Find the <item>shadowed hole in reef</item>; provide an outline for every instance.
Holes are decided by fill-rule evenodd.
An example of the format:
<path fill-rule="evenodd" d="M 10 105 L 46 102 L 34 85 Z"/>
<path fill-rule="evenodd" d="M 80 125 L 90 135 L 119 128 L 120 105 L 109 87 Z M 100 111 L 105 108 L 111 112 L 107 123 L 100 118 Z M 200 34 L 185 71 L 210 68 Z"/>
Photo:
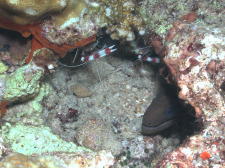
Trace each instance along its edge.
<path fill-rule="evenodd" d="M 0 28 L 0 34 L 3 36 L 7 37 L 8 40 L 14 41 L 18 41 L 22 44 L 25 44 L 26 42 L 26 38 L 23 38 L 19 32 L 18 34 L 18 32 L 5 29 Z M 2 39 L 1 40 L 2 42 Z"/>
<path fill-rule="evenodd" d="M 220 87 L 224 92 L 225 90 L 225 81 L 223 81 Z"/>
<path fill-rule="evenodd" d="M 31 40 L 31 37 L 27 38 L 24 38 L 20 33 L 13 31 L 0 28 L 0 47 L 1 61 L 10 66 L 11 65 L 23 64 L 22 63 L 22 62 L 25 57 L 28 53 L 29 50 L 31 46 L 30 44 Z M 5 54 L 6 51 L 7 53 L 8 51 L 9 55 Z"/>
<path fill-rule="evenodd" d="M 170 127 L 162 131 L 152 135 L 153 136 L 158 134 L 164 136 L 162 137 L 168 138 L 174 135 L 177 135 L 181 141 L 182 142 L 188 137 L 192 135 L 196 134 L 201 131 L 203 127 L 202 120 L 195 117 L 195 113 L 194 108 L 183 100 L 179 99 L 178 96 L 179 90 L 177 86 L 172 81 L 170 84 L 161 76 L 166 76 L 166 77 L 170 76 L 170 74 L 164 63 L 157 64 L 155 63 L 151 63 L 137 62 L 137 55 L 131 52 L 127 46 L 131 45 L 129 44 L 123 44 L 119 46 L 119 52 L 118 56 L 123 56 L 122 59 L 132 60 L 130 61 L 136 62 L 137 67 L 141 69 L 143 64 L 149 64 L 154 73 L 154 77 L 158 80 L 160 85 L 159 88 L 163 89 L 166 94 L 171 100 L 172 106 L 176 106 L 176 113 L 175 120 L 174 124 Z M 152 57 L 157 57 L 159 56 L 155 53 L 153 48 L 149 47 L 149 55 Z M 146 46 L 142 40 L 143 39 L 138 39 L 137 43 L 136 41 L 136 46 L 142 47 L 146 47 Z M 159 74 L 162 69 L 164 74 Z"/>
<path fill-rule="evenodd" d="M 186 105 L 182 101 L 177 98 L 177 86 L 168 84 L 161 78 L 159 83 L 161 83 L 161 87 L 164 88 L 171 98 L 178 102 L 179 106 L 179 114 L 177 115 L 177 119 L 174 125 L 168 129 L 160 133 L 161 135 L 165 137 L 165 138 L 170 137 L 175 134 L 179 136 L 181 140 L 185 140 L 186 137 L 192 135 L 200 130 L 201 126 L 200 124 L 201 122 L 196 120 L 194 110 L 190 106 Z M 112 55 L 116 57 L 121 57 L 119 58 L 125 60 L 134 61 L 133 62 L 137 69 L 141 69 L 143 64 L 145 64 L 153 69 L 156 79 L 158 79 L 159 70 L 161 67 L 165 67 L 165 65 L 159 64 L 161 65 L 150 64 L 142 62 L 138 62 L 137 59 L 137 55 L 132 52 L 131 51 L 131 50 L 136 48 L 131 48 L 132 44 L 115 41 L 110 40 L 106 34 L 106 38 L 104 35 L 103 40 L 103 44 L 99 43 L 99 47 L 94 44 L 90 44 L 89 48 L 88 46 L 85 47 L 83 55 L 88 55 L 90 53 L 97 51 L 103 47 L 104 47 L 104 43 L 106 43 L 108 47 L 109 46 L 113 44 L 117 45 L 118 51 L 112 54 Z M 60 60 L 63 64 L 71 66 L 75 65 L 75 69 L 77 64 L 79 65 L 79 64 L 76 59 L 73 64 L 73 62 L 76 52 L 82 52 L 82 48 L 80 48 L 79 51 L 76 49 L 67 55 L 67 56 Z M 61 120 L 63 124 L 70 120 L 71 119 L 65 118 L 61 118 L 65 116 L 61 116 L 60 120 Z M 152 51 L 150 47 L 150 52 L 149 54 L 154 57 L 157 55 Z M 135 46 L 138 47 L 144 47 L 143 44 L 139 44 Z M 127 153 L 127 159 L 126 161 L 129 161 L 130 157 Z M 151 159 L 155 159 L 153 158 L 149 158 L 149 162 L 151 162 Z M 78 61 L 80 56 L 83 56 L 78 54 L 79 56 L 78 58 L 77 56 Z M 80 69 L 84 68 L 85 70 L 85 65 L 84 67 L 80 67 Z M 72 74 L 75 71 L 71 71 Z M 129 150 L 126 152 L 129 153 Z M 67 116 L 70 117 L 70 115 Z M 148 151 L 145 152 L 148 153 Z M 69 131 L 68 134 L 70 133 Z M 138 163 L 138 158 L 137 161 Z"/>
<path fill-rule="evenodd" d="M 165 64 L 146 63 L 138 61 L 137 55 L 132 51 L 138 48 L 143 48 L 147 47 L 141 38 L 135 41 L 131 42 L 115 41 L 110 39 L 109 35 L 103 34 L 99 34 L 99 39 L 97 43 L 90 44 L 90 45 L 83 48 L 76 49 L 71 52 L 67 54 L 67 56 L 59 60 L 59 64 L 63 65 L 67 67 L 76 68 L 83 64 L 79 61 L 81 56 L 88 55 L 101 49 L 107 46 L 116 45 L 117 51 L 111 55 L 115 56 L 113 57 L 118 57 L 123 60 L 133 61 L 135 68 L 140 72 L 144 64 L 148 64 L 151 69 L 153 70 L 155 79 L 159 80 L 161 90 L 164 89 L 167 95 L 175 104 L 177 113 L 176 114 L 175 121 L 173 125 L 167 129 L 156 134 L 159 134 L 167 138 L 173 136 L 174 134 L 178 136 L 181 141 L 185 140 L 186 138 L 199 132 L 202 128 L 202 121 L 196 118 L 194 109 L 188 104 L 178 98 L 178 88 L 173 84 L 168 84 L 165 79 L 161 76 L 159 74 L 160 69 L 164 68 L 164 72 L 163 76 L 167 76 L 169 73 L 167 69 Z M 157 55 L 151 47 L 148 47 L 148 55 L 152 57 L 158 57 Z M 84 68 L 83 66 L 79 68 Z M 75 55 L 77 56 L 75 59 Z"/>
<path fill-rule="evenodd" d="M 161 84 L 162 86 L 165 90 L 169 98 L 173 100 L 172 103 L 174 103 L 176 107 L 176 115 L 174 124 L 169 128 L 161 132 L 160 134 L 165 137 L 169 137 L 174 134 L 177 134 L 182 142 L 183 141 L 188 137 L 197 133 L 200 132 L 203 127 L 201 119 L 197 119 L 195 116 L 195 112 L 194 108 L 190 105 L 186 103 L 182 100 L 178 98 L 178 88 L 174 85 L 166 83 L 164 79 L 161 79 Z"/>

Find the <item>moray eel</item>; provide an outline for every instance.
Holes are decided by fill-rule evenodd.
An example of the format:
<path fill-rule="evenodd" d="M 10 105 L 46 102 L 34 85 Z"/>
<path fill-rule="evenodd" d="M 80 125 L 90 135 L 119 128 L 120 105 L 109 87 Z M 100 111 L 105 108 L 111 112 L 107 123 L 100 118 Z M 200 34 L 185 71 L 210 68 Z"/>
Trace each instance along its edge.
<path fill-rule="evenodd" d="M 150 105 L 147 109 L 143 117 L 142 124 L 142 134 L 147 135 L 151 135 L 156 134 L 168 128 L 174 124 L 175 118 L 176 118 L 178 109 L 177 108 L 178 100 L 169 95 L 164 91 L 160 91 L 156 97 L 155 97 Z"/>

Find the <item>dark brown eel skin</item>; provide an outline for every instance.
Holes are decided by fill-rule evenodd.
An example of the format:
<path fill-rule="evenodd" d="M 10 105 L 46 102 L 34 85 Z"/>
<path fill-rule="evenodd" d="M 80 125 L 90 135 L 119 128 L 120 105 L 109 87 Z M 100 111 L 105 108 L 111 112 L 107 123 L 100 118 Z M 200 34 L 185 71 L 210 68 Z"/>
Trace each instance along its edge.
<path fill-rule="evenodd" d="M 173 96 L 170 95 L 162 89 L 158 94 L 153 100 L 149 107 L 147 109 L 143 117 L 142 124 L 142 134 L 147 135 L 151 135 L 159 133 L 164 130 L 168 128 L 173 125 L 175 120 L 177 111 L 178 111 L 177 107 L 177 103 Z"/>

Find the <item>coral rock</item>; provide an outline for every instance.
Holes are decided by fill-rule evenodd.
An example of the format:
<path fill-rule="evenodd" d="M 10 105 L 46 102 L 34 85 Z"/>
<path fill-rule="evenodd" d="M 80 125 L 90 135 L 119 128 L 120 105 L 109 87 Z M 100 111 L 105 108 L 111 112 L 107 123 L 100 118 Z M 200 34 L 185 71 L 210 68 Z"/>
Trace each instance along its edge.
<path fill-rule="evenodd" d="M 112 136 L 109 135 L 113 134 L 113 133 L 107 123 L 102 120 L 98 119 L 88 119 L 81 128 L 78 128 L 76 138 L 79 144 L 80 144 L 93 150 L 98 151 L 105 149 L 112 151 L 113 154 L 118 154 L 121 152 L 122 146 L 119 142 L 118 142 L 115 140 L 117 139 Z"/>
<path fill-rule="evenodd" d="M 61 11 L 67 6 L 68 0 L 42 0 L 38 1 L 34 0 L 19 0 L 15 1 L 7 0 L 3 0 L 5 1 L 0 1 L 0 11 L 2 15 L 3 16 L 7 18 L 16 23 L 21 24 L 27 24 L 33 22 L 42 17 L 46 16 L 46 14 L 56 13 L 57 12 Z"/>
<path fill-rule="evenodd" d="M 164 60 L 177 83 L 180 88 L 179 97 L 185 100 L 194 107 L 197 118 L 202 118 L 204 127 L 204 129 L 197 135 L 190 137 L 184 145 L 165 157 L 167 158 L 160 162 L 159 167 L 165 167 L 179 165 L 178 167 L 216 167 L 221 168 L 225 166 L 224 149 L 225 148 L 224 143 L 225 139 L 223 135 L 225 131 L 224 127 L 225 111 L 225 103 L 224 90 L 221 88 L 225 80 L 225 53 L 224 49 L 225 43 L 225 33 L 223 28 L 210 26 L 205 27 L 205 26 L 198 24 L 184 24 L 180 30 L 176 32 L 175 36 L 167 45 L 168 53 L 164 59 Z"/>
<path fill-rule="evenodd" d="M 109 153 L 105 151 L 102 151 L 98 153 L 75 153 L 77 154 L 71 153 L 58 153 L 51 156 L 51 154 L 47 154 L 40 156 L 28 156 L 21 154 L 17 153 L 13 153 L 8 156 L 1 161 L 0 163 L 0 167 L 3 168 L 13 168 L 17 167 L 24 168 L 63 168 L 75 167 L 78 168 L 108 168 L 114 164 L 114 157 Z"/>
<path fill-rule="evenodd" d="M 39 93 L 40 87 L 40 80 L 44 73 L 43 69 L 33 64 L 30 64 L 17 69 L 16 71 L 7 76 L 3 76 L 0 80 L 0 86 L 1 84 L 0 91 L 0 100 L 3 101 L 11 101 L 9 102 L 26 100 L 33 97 Z"/>

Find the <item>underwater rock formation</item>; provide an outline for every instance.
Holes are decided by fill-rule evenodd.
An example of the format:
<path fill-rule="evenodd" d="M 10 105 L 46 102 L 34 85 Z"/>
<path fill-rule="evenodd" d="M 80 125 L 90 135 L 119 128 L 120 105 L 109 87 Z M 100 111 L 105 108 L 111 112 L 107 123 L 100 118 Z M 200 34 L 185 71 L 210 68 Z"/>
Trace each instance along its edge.
<path fill-rule="evenodd" d="M 56 168 L 67 167 L 83 167 L 88 168 L 97 167 L 108 167 L 114 164 L 114 158 L 110 152 L 102 150 L 98 152 L 94 152 L 84 147 L 78 146 L 74 143 L 65 141 L 56 135 L 52 133 L 49 127 L 41 126 L 32 126 L 21 124 L 11 125 L 9 122 L 1 126 L 1 131 L 0 131 L 3 136 L 0 140 L 0 154 L 8 152 L 7 153 L 8 156 L 3 159 L 0 163 L 0 168 L 14 168 L 19 165 L 22 168 L 26 168 L 29 164 L 29 167 L 44 167 L 48 168 L 52 167 Z M 10 150 L 3 146 L 6 142 L 11 146 Z"/>
<path fill-rule="evenodd" d="M 164 41 L 168 31 L 172 26 L 173 28 L 173 23 L 179 18 L 182 16 L 186 15 L 187 13 L 194 12 L 198 15 L 198 21 L 206 26 L 209 25 L 219 25 L 224 23 L 225 21 L 224 12 L 224 2 L 223 2 L 219 0 L 210 1 L 200 0 L 196 1 L 190 0 L 144 0 L 140 2 L 140 13 L 144 20 L 146 24 L 146 29 L 154 32 L 161 36 L 164 39 Z"/>
<path fill-rule="evenodd" d="M 7 150 L 7 149 L 4 144 L 3 142 L 4 142 L 1 136 L 0 139 L 0 158 L 1 158 L 6 154 Z"/>
<path fill-rule="evenodd" d="M 74 48 L 81 47 L 95 41 L 98 31 L 105 26 L 107 28 L 107 32 L 111 34 L 112 38 L 116 39 L 135 40 L 134 31 L 138 30 L 140 34 L 144 35 L 143 21 L 134 7 L 136 3 L 136 1 L 131 0 L 112 2 L 108 0 L 86 1 L 69 0 L 67 1 L 49 0 L 39 6 L 39 3 L 35 2 L 21 1 L 16 2 L 8 1 L 2 1 L 0 4 L 0 8 L 3 12 L 3 14 L 0 18 L 0 27 L 6 29 L 18 32 L 24 37 L 26 38 L 32 35 L 31 48 L 29 53 L 25 60 L 19 59 L 22 62 L 18 62 L 19 66 L 24 62 L 27 64 L 33 61 L 36 65 L 45 67 L 51 65 L 51 68 L 58 57 L 55 53 L 62 57 L 66 55 L 67 52 L 73 50 Z M 7 63 L 10 63 L 14 60 L 12 55 L 8 54 L 7 57 Z M 5 108 L 7 102 L 1 102 L 2 107 Z M 8 98 L 12 101 L 14 101 L 18 98 Z M 14 97 L 22 97 L 17 95 L 16 91 Z M 1 100 L 7 101 L 8 97 Z M 14 17 L 14 13 L 19 14 Z M 54 54 L 50 51 L 54 51 Z M 47 18 L 43 16 L 48 16 Z"/>
<path fill-rule="evenodd" d="M 108 168 L 113 165 L 114 161 L 114 160 L 113 156 L 105 151 L 100 151 L 102 152 L 94 153 L 87 152 L 67 153 L 56 153 L 52 156 L 51 154 L 47 154 L 39 156 L 40 155 L 34 157 L 23 155 L 24 154 L 13 153 L 8 156 L 0 162 L 0 167 L 3 168 L 13 168 L 17 167 L 24 168 L 30 167 L 28 168 L 60 168 L 64 167 L 67 168 L 71 167 L 84 168 Z"/>
<path fill-rule="evenodd" d="M 138 31 L 142 36 L 145 32 L 143 25 L 143 21 L 135 7 L 136 2 L 132 0 L 110 2 L 109 0 L 100 0 L 92 1 L 84 0 L 80 1 L 74 0 L 63 1 L 55 0 L 49 0 L 39 6 L 38 2 L 33 3 L 29 1 L 17 1 L 19 2 L 4 1 L 0 4 L 0 8 L 3 12 L 4 15 L 0 17 L 0 27 L 6 29 L 19 32 L 22 36 L 26 38 L 32 35 L 31 51 L 24 62 L 29 63 L 36 51 L 42 48 L 47 48 L 52 50 L 60 56 L 63 57 L 67 52 L 79 47 L 82 47 L 92 42 L 96 41 L 97 34 L 101 28 L 106 27 L 109 34 L 110 32 L 112 39 L 124 39 L 128 41 L 134 40 L 135 36 L 133 31 Z M 19 15 L 14 16 L 15 12 Z"/>
<path fill-rule="evenodd" d="M 135 161 L 141 163 L 141 167 L 154 166 L 163 153 L 172 152 L 158 163 L 159 167 L 224 167 L 224 158 L 223 154 L 224 148 L 224 107 L 224 68 L 224 30 L 219 27 L 219 23 L 224 23 L 223 12 L 219 11 L 224 7 L 217 1 L 207 2 L 203 0 L 196 1 L 188 0 L 161 0 L 157 1 L 149 0 L 140 1 L 136 0 L 50 0 L 40 4 L 40 1 L 17 0 L 18 4 L 11 4 L 16 1 L 5 0 L 0 2 L 0 27 L 21 33 L 25 39 L 32 34 L 32 42 L 31 51 L 24 63 L 28 63 L 32 61 L 36 64 L 23 65 L 23 58 L 17 59 L 17 65 L 22 67 L 13 67 L 13 72 L 7 70 L 13 66 L 6 61 L 0 62 L 0 112 L 5 113 L 8 102 L 14 102 L 33 99 L 24 105 L 20 104 L 12 107 L 3 119 L 7 121 L 5 125 L 1 125 L 1 131 L 7 131 L 9 126 L 9 131 L 3 133 L 8 141 L 4 142 L 0 142 L 0 154 L 5 155 L 5 151 L 12 150 L 22 153 L 20 149 L 27 148 L 36 150 L 39 140 L 62 143 L 67 143 L 59 138 L 54 139 L 55 135 L 48 131 L 50 127 L 68 141 L 77 130 L 81 132 L 85 129 L 90 134 L 81 133 L 76 137 L 79 142 L 86 140 L 86 147 L 96 146 L 101 150 L 106 146 L 95 144 L 99 142 L 104 143 L 109 141 L 95 140 L 95 131 L 104 136 L 110 132 L 110 136 L 114 136 L 110 130 L 111 120 L 113 129 L 121 139 L 128 138 L 123 142 L 126 157 L 118 158 L 123 163 L 117 167 L 135 166 Z M 152 46 L 157 54 L 162 54 L 163 42 L 166 49 L 164 60 L 177 84 L 181 90 L 179 96 L 195 108 L 197 118 L 203 120 L 204 127 L 202 131 L 186 140 L 182 146 L 171 152 L 179 142 L 168 144 L 166 138 L 158 137 L 150 137 L 144 138 L 139 133 L 138 126 L 140 126 L 139 120 L 146 104 L 152 100 L 146 97 L 154 88 L 150 78 L 140 78 L 143 85 L 138 85 L 138 81 L 131 69 L 117 66 L 105 66 L 100 70 L 101 77 L 110 78 L 110 80 L 99 83 L 92 77 L 100 75 L 90 71 L 98 71 L 98 65 L 81 70 L 75 81 L 84 81 L 93 87 L 103 88 L 99 94 L 93 92 L 93 96 L 87 97 L 85 101 L 69 94 L 66 85 L 73 82 L 66 70 L 56 83 L 55 89 L 45 102 L 47 113 L 42 111 L 42 101 L 46 90 L 42 88 L 46 83 L 41 80 L 44 75 L 44 70 L 39 67 L 51 63 L 57 59 L 58 55 L 62 57 L 68 52 L 78 47 L 82 47 L 97 40 L 98 32 L 104 27 L 113 39 L 124 41 L 131 41 L 135 39 L 135 31 L 144 36 L 148 29 L 155 33 L 160 40 L 152 42 Z M 58 163 L 70 167 L 108 167 L 114 164 L 114 159 L 110 152 L 86 154 L 80 154 L 76 151 L 70 154 L 66 153 L 72 149 L 65 144 L 65 151 L 50 150 L 44 143 L 38 146 L 45 150 L 38 152 L 43 153 L 43 157 L 48 156 L 54 159 L 46 160 L 39 156 L 25 156 L 21 154 L 15 154 L 4 156 L 0 163 L 0 167 L 14 166 L 18 163 L 26 168 L 28 164 L 33 164 L 38 167 L 52 167 L 59 168 L 53 163 L 59 158 L 63 158 Z M 49 112 L 66 113 L 68 109 L 77 107 L 77 101 L 80 105 L 81 117 L 77 120 L 85 120 L 85 110 L 89 112 L 98 113 L 108 119 L 106 128 L 99 118 L 96 128 L 86 123 L 78 129 L 72 125 L 73 118 L 67 123 L 56 121 L 55 117 L 47 116 Z M 27 134 L 32 138 L 36 138 L 33 143 L 24 141 Z M 98 123 L 102 125 L 103 134 L 97 130 Z M 119 71 L 119 78 L 109 75 Z M 44 117 L 50 119 L 48 128 Z M 84 79 L 87 75 L 83 74 L 87 71 L 89 80 Z M 93 137 L 93 142 L 89 144 L 88 139 Z M 155 161 L 153 155 L 160 156 Z M 54 151 L 48 155 L 44 156 L 49 151 Z M 6 148 L 8 142 L 12 146 Z M 28 56 L 23 53 L 21 57 Z M 121 64 L 118 60 L 115 64 Z M 79 73 L 79 70 L 71 72 Z M 64 97 L 70 100 L 64 101 Z M 168 142 L 174 142 L 173 138 Z M 122 103 L 122 108 L 118 107 Z M 195 23 L 187 24 L 194 21 Z M 35 130 L 39 130 L 38 134 Z"/>
<path fill-rule="evenodd" d="M 207 165 L 210 167 L 224 167 L 225 160 L 223 152 L 225 148 L 224 143 L 225 139 L 223 135 L 225 131 L 224 127 L 225 113 L 225 99 L 224 95 L 225 93 L 224 89 L 225 75 L 225 32 L 223 27 L 207 26 L 195 23 L 191 24 L 180 23 L 176 23 L 177 28 L 174 34 L 167 43 L 166 48 L 166 54 L 164 60 L 177 84 L 180 89 L 179 97 L 193 106 L 195 110 L 197 119 L 201 118 L 203 121 L 203 130 L 197 135 L 192 136 L 183 145 L 173 152 L 166 156 L 166 157 L 159 165 L 159 167 L 165 167 L 179 165 L 178 167 L 199 167 Z"/>
<path fill-rule="evenodd" d="M 33 0 L 19 0 L 15 1 L 7 0 L 3 0 L 5 1 L 0 1 L 0 7 L 1 17 L 5 17 L 18 24 L 29 24 L 43 17 L 48 13 L 49 14 L 56 13 L 62 11 L 68 4 L 68 0 L 44 0 L 39 1 Z"/>
<path fill-rule="evenodd" d="M 2 101 L 7 101 L 11 102 L 21 100 L 19 101 L 28 99 L 27 97 L 33 98 L 31 97 L 33 97 L 39 93 L 40 85 L 40 80 L 42 76 L 44 73 L 43 69 L 33 64 L 30 64 L 19 68 L 14 72 L 9 75 L 3 74 L 1 75 L 1 79 L 0 84 L 1 82 L 0 99 Z"/>
<path fill-rule="evenodd" d="M 1 105 L 0 110 L 1 116 L 5 111 L 4 107 L 5 108 L 8 103 L 17 101 L 22 102 L 30 99 L 36 96 L 39 92 L 41 86 L 40 81 L 44 73 L 43 69 L 33 64 L 30 64 L 19 68 L 14 72 L 9 75 L 5 74 L 0 74 L 0 103 Z M 1 68 L 2 69 L 6 66 L 2 64 Z"/>
<path fill-rule="evenodd" d="M 220 1 L 215 1 L 207 2 L 201 0 L 199 1 L 184 0 L 178 1 L 169 1 L 161 0 L 159 1 L 145 0 L 141 2 L 141 13 L 143 18 L 147 24 L 145 25 L 153 32 L 158 34 L 162 38 L 151 36 L 147 38 L 149 43 L 164 60 L 171 74 L 170 79 L 172 78 L 180 89 L 179 97 L 187 103 L 191 104 L 195 109 L 197 122 L 202 120 L 202 130 L 186 140 L 179 148 L 169 154 L 158 163 L 158 167 L 217 167 L 224 167 L 224 140 L 225 101 L 224 92 L 225 70 L 225 52 L 224 48 L 225 44 L 224 20 L 224 4 Z"/>
<path fill-rule="evenodd" d="M 129 41 L 134 40 L 135 37 L 134 32 L 135 28 L 140 34 L 144 34 L 144 25 L 143 21 L 138 12 L 135 6 L 137 1 L 130 0 L 120 1 L 100 0 L 92 1 L 88 0 L 84 2 L 80 0 L 80 3 L 83 2 L 82 9 L 76 9 L 79 7 L 70 6 L 71 10 L 68 10 L 71 12 L 64 11 L 59 15 L 52 15 L 52 17 L 44 22 L 43 27 L 43 33 L 46 38 L 53 43 L 59 44 L 63 44 L 65 43 L 70 44 L 93 35 L 96 35 L 100 28 L 106 27 L 108 33 L 111 35 L 112 39 L 123 39 Z"/>

